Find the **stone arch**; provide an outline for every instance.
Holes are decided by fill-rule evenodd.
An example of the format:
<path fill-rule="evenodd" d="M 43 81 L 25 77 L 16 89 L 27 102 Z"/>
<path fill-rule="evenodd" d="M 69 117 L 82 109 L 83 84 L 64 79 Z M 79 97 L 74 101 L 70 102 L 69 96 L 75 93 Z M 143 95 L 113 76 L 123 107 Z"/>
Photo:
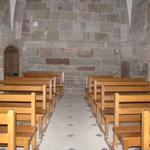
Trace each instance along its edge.
<path fill-rule="evenodd" d="M 14 46 L 11 45 L 7 47 L 6 48 L 4 51 L 4 77 L 9 76 L 18 76 L 19 74 L 20 66 L 19 61 L 20 63 L 20 53 L 18 48 Z"/>

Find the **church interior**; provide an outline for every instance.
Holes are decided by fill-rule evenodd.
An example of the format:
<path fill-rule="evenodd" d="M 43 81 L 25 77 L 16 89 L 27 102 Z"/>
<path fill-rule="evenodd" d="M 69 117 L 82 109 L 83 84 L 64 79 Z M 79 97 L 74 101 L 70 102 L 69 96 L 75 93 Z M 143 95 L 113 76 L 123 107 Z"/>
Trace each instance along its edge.
<path fill-rule="evenodd" d="M 150 150 L 150 44 L 150 0 L 0 0 L 0 150 L 129 150 Z"/>

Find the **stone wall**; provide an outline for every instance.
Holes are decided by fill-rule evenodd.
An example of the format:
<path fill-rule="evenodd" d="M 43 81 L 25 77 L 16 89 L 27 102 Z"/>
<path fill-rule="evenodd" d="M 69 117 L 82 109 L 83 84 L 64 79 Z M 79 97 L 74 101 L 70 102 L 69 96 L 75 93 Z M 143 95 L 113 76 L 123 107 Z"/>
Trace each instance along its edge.
<path fill-rule="evenodd" d="M 42 70 L 65 71 L 65 76 L 66 86 L 71 89 L 74 88 L 80 89 L 84 87 L 85 75 L 96 73 L 101 74 L 112 74 L 118 76 L 120 75 L 120 65 L 121 57 L 126 57 L 126 53 L 123 47 L 124 43 L 128 41 L 128 21 L 126 4 L 125 0 L 54 0 L 27 0 L 22 26 L 23 48 L 22 63 L 22 67 L 23 71 L 34 70 Z M 125 52 L 122 56 L 113 54 L 115 48 Z"/>
<path fill-rule="evenodd" d="M 143 76 L 147 78 L 150 78 L 147 76 L 149 76 L 150 52 L 149 48 L 150 48 L 150 9 L 150 2 L 145 0 L 135 0 L 137 1 L 133 1 L 132 19 L 132 23 L 130 31 L 130 42 L 132 46 L 133 52 L 134 55 L 133 55 L 131 63 L 131 72 L 132 76 Z"/>
<path fill-rule="evenodd" d="M 2 79 L 4 74 L 3 72 L 4 72 L 3 56 L 4 49 L 9 45 L 11 45 L 11 44 L 15 45 L 14 38 L 14 33 L 10 31 L 10 13 L 9 4 L 9 0 L 1 0 L 0 3 L 0 79 Z"/>

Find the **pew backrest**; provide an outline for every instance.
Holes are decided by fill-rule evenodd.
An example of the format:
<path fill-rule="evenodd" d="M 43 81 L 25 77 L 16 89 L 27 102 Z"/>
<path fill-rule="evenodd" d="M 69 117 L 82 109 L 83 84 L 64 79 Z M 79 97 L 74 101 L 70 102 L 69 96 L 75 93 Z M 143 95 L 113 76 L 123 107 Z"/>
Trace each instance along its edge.
<path fill-rule="evenodd" d="M 114 118 L 114 125 L 115 127 L 119 126 L 119 124 L 120 120 L 119 122 L 120 115 L 141 115 L 144 110 L 150 111 L 150 95 L 148 94 L 141 94 L 125 95 L 117 93 L 115 95 L 115 108 L 114 113 L 115 117 Z"/>
<path fill-rule="evenodd" d="M 142 114 L 142 139 L 141 137 L 142 143 L 142 150 L 149 150 L 150 148 L 150 112 L 148 111 L 143 111 Z"/>
<path fill-rule="evenodd" d="M 11 110 L 10 110 L 6 113 L 0 113 L 0 125 L 7 125 L 7 133 L 2 133 L 4 132 L 0 131 L 0 143 L 3 144 L 8 144 L 8 150 L 16 150 L 16 119 L 15 112 Z"/>
<path fill-rule="evenodd" d="M 0 97 L 0 113 L 6 113 L 9 109 L 10 111 L 10 109 L 15 111 L 16 113 L 16 120 L 21 120 L 23 119 L 24 121 L 24 118 L 26 115 L 31 117 L 27 117 L 31 119 L 28 120 L 31 122 L 31 126 L 35 126 L 36 125 L 35 108 L 36 103 L 35 98 L 35 93 L 33 92 L 30 94 L 4 94 L 6 93 L 2 94 L 1 92 Z M 29 105 L 25 107 L 22 106 L 18 107 L 19 106 L 15 104 L 17 103 L 21 103 L 21 104 L 25 103 L 26 104 L 28 103 Z M 14 103 L 14 105 L 10 107 L 8 104 L 10 103 Z"/>

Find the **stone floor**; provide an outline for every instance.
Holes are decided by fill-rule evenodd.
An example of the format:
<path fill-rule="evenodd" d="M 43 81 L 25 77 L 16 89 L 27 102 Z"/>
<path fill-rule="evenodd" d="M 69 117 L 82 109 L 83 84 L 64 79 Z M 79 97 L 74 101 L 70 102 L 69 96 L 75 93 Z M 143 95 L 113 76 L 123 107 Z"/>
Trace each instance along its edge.
<path fill-rule="evenodd" d="M 52 117 L 46 133 L 41 144 L 39 149 L 42 150 L 107 150 L 109 149 L 104 140 L 104 138 L 103 134 L 98 127 L 89 107 L 83 97 L 83 95 L 74 94 L 74 95 L 65 94 L 63 98 L 62 98 L 60 102 L 58 102 L 54 113 Z"/>

